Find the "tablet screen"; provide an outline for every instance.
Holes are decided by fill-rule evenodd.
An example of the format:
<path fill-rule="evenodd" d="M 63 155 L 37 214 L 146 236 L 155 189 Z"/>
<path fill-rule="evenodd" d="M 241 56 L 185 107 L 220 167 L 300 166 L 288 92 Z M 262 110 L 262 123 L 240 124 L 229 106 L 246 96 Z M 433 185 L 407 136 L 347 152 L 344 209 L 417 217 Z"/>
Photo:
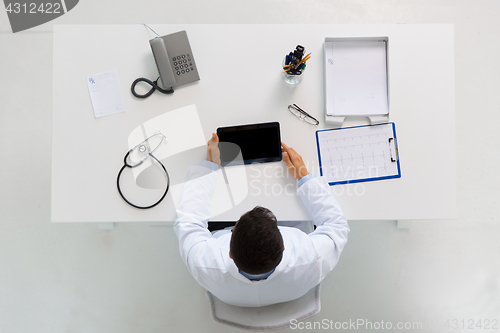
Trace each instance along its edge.
<path fill-rule="evenodd" d="M 217 133 L 220 141 L 219 146 L 221 154 L 221 165 L 224 166 L 230 164 L 248 164 L 256 162 L 262 163 L 266 162 L 281 161 L 281 144 L 279 122 L 273 122 L 269 123 L 264 123 L 239 126 L 217 128 Z"/>

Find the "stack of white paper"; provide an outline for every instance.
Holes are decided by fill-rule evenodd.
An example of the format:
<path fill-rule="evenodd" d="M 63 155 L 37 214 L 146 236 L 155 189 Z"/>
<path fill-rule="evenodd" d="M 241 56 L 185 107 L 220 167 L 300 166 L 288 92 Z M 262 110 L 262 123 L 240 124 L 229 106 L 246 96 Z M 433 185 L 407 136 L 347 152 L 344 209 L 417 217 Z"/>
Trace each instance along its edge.
<path fill-rule="evenodd" d="M 386 46 L 385 41 L 361 40 L 352 40 L 348 41 L 325 41 L 325 62 L 327 115 L 334 116 L 363 116 L 388 115 L 387 61 Z"/>

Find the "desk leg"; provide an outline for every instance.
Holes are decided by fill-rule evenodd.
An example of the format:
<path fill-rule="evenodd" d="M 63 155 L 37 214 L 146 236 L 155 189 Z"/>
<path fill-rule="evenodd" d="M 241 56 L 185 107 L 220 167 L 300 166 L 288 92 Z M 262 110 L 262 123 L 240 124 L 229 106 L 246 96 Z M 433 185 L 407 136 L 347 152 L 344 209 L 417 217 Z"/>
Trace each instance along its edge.
<path fill-rule="evenodd" d="M 99 229 L 104 230 L 113 230 L 114 228 L 114 223 L 110 222 L 112 223 L 99 223 Z"/>
<path fill-rule="evenodd" d="M 400 229 L 410 229 L 412 224 L 412 220 L 397 220 L 397 228 Z"/>

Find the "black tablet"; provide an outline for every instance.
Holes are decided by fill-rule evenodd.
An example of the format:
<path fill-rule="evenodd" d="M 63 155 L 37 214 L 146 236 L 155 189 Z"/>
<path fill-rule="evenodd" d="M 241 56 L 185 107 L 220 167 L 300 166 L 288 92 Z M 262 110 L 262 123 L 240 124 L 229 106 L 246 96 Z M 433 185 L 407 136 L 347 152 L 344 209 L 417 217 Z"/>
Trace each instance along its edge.
<path fill-rule="evenodd" d="M 261 163 L 278 161 L 282 161 L 280 131 L 279 122 L 272 122 L 268 123 L 263 123 L 217 128 L 217 134 L 219 138 L 219 146 L 221 154 L 221 165 L 225 166 L 229 164 L 234 165 L 248 164 L 256 162 Z"/>

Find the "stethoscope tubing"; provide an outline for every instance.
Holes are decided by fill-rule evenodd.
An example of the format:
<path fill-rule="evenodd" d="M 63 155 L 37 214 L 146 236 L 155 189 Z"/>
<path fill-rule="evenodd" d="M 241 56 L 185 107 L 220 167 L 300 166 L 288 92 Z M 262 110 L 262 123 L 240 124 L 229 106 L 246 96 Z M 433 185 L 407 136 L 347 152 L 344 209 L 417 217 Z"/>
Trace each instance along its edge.
<path fill-rule="evenodd" d="M 124 164 L 121 168 L 117 176 L 117 188 L 120 195 L 124 201 L 133 207 L 140 209 L 147 209 L 152 208 L 158 205 L 165 197 L 168 192 L 170 184 L 170 179 L 168 171 L 165 167 L 155 156 L 150 153 L 149 154 L 162 168 L 167 178 L 167 185 L 165 191 L 159 200 L 153 204 L 149 206 L 139 206 L 132 203 L 125 197 L 121 190 L 120 185 L 120 179 L 123 171 L 127 168 L 133 168 L 142 165 L 143 161 L 135 165 L 130 165 L 127 161 L 128 156 L 132 150 L 129 150 L 124 158 Z"/>

